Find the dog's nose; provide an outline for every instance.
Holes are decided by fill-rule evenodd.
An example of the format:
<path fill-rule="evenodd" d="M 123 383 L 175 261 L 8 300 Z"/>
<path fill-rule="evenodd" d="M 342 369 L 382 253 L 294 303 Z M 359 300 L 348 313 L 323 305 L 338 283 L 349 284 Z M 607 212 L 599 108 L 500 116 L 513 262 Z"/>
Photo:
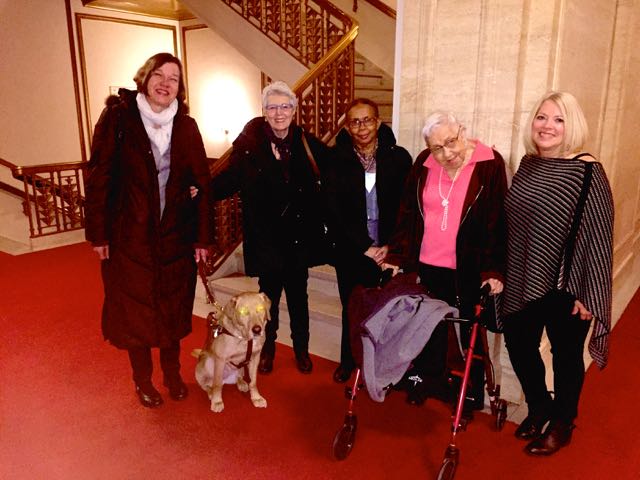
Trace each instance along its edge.
<path fill-rule="evenodd" d="M 261 326 L 257 325 L 256 325 L 252 327 L 252 331 L 255 335 L 259 335 L 260 334 L 262 330 Z"/>

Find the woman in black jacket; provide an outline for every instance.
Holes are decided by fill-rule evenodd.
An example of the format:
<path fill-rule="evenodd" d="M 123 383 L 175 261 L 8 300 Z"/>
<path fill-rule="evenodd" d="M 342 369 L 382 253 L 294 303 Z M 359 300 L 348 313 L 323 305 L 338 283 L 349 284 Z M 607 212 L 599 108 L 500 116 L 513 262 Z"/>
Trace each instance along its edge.
<path fill-rule="evenodd" d="M 266 342 L 262 350 L 259 371 L 264 374 L 272 372 L 279 319 L 279 303 L 283 288 L 286 295 L 293 345 L 298 369 L 303 373 L 310 373 L 313 366 L 308 354 L 309 334 L 309 316 L 307 291 L 308 267 L 324 263 L 322 240 L 324 228 L 322 220 L 323 205 L 317 176 L 304 144 L 303 138 L 308 144 L 320 171 L 326 170 L 326 149 L 322 143 L 293 122 L 297 106 L 297 98 L 287 84 L 278 81 L 267 85 L 262 92 L 263 117 L 257 117 L 248 122 L 233 143 L 233 150 L 228 166 L 213 179 L 211 184 L 213 197 L 220 200 L 239 192 L 242 202 L 243 224 L 243 250 L 246 275 L 259 277 L 259 287 L 271 300 L 271 319 L 266 328 Z"/>
<path fill-rule="evenodd" d="M 502 291 L 505 266 L 506 235 L 503 204 L 507 188 L 505 163 L 498 152 L 477 140 L 466 137 L 466 129 L 452 113 L 434 112 L 427 119 L 422 132 L 428 148 L 418 155 L 408 179 L 397 228 L 390 243 L 390 255 L 387 263 L 403 267 L 405 271 L 417 271 L 420 279 L 433 296 L 459 308 L 463 317 L 472 314 L 469 308 L 478 301 L 481 285 L 489 283 L 492 295 Z M 428 394 L 440 395 L 446 383 L 443 377 L 446 364 L 447 329 L 444 321 L 433 333 L 423 352 L 414 361 L 414 368 L 406 377 L 413 377 L 414 384 L 408 395 L 409 403 L 421 405 Z M 472 394 L 475 398 L 470 408 L 483 408 L 483 379 L 481 367 L 472 369 Z"/>
<path fill-rule="evenodd" d="M 349 342 L 349 322 L 347 316 L 347 308 L 349 297 L 356 285 L 372 286 L 379 281 L 381 271 L 379 265 L 386 256 L 388 240 L 395 225 L 405 181 L 411 166 L 411 156 L 404 148 L 397 146 L 394 135 L 389 127 L 381 123 L 377 104 L 369 99 L 360 98 L 353 101 L 346 110 L 346 126 L 337 136 L 327 193 L 330 209 L 331 229 L 336 245 L 335 264 L 342 307 L 342 330 L 340 363 L 333 376 L 335 381 L 341 383 L 348 380 L 355 365 Z"/>

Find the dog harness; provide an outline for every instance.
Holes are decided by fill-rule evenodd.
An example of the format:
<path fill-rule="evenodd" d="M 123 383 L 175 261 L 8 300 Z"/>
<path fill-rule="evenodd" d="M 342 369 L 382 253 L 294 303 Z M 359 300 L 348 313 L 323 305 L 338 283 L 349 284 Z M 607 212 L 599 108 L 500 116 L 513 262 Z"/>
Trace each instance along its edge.
<path fill-rule="evenodd" d="M 247 340 L 240 336 L 234 334 L 225 328 L 217 319 L 213 312 L 209 312 L 207 319 L 209 327 L 208 337 L 206 343 L 209 344 L 222 333 L 247 342 L 247 350 L 245 358 L 242 362 L 238 363 L 228 362 L 235 367 L 239 369 L 243 368 L 243 380 L 249 384 L 251 379 L 248 366 L 251 358 L 253 347 L 253 337 Z"/>

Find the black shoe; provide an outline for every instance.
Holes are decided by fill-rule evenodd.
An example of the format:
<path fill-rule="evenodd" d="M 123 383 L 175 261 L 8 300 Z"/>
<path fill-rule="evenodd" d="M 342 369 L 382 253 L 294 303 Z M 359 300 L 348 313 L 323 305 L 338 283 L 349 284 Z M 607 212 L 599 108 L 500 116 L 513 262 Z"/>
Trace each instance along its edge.
<path fill-rule="evenodd" d="M 522 422 L 515 431 L 516 438 L 524 440 L 530 440 L 538 438 L 541 434 L 544 426 L 549 419 L 548 415 L 540 414 L 529 414 Z"/>
<path fill-rule="evenodd" d="M 263 351 L 260 358 L 258 369 L 259 373 L 264 374 L 270 374 L 273 369 L 274 355 L 267 353 Z"/>
<path fill-rule="evenodd" d="M 164 386 L 168 387 L 170 397 L 175 401 L 179 401 L 185 399 L 188 395 L 188 389 L 181 378 L 179 374 L 175 377 L 169 378 L 165 377 L 164 382 Z"/>
<path fill-rule="evenodd" d="M 336 368 L 333 374 L 333 380 L 337 383 L 344 383 L 349 380 L 354 369 L 352 368 L 346 367 L 341 364 Z"/>
<path fill-rule="evenodd" d="M 163 402 L 162 398 L 160 394 L 155 388 L 151 382 L 138 383 L 136 383 L 136 393 L 138 397 L 140 402 L 144 407 L 153 408 L 160 406 Z"/>
<path fill-rule="evenodd" d="M 310 358 L 308 353 L 301 353 L 296 355 L 296 364 L 299 371 L 304 374 L 308 374 L 311 373 L 313 366 Z"/>
<path fill-rule="evenodd" d="M 549 456 L 556 452 L 561 448 L 569 444 L 572 436 L 572 432 L 575 427 L 572 423 L 567 423 L 556 421 L 551 421 L 543 434 L 539 437 L 529 443 L 525 448 L 525 452 L 531 455 L 542 456 Z"/>

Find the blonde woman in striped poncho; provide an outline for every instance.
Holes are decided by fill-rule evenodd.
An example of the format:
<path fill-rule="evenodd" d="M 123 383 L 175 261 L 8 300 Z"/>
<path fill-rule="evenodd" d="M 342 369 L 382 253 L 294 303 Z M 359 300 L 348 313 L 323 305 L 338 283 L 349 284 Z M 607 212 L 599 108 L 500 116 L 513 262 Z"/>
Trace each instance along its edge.
<path fill-rule="evenodd" d="M 529 441 L 524 451 L 533 455 L 551 455 L 570 442 L 584 378 L 583 346 L 592 323 L 593 329 L 587 348 L 599 368 L 606 366 L 611 315 L 613 201 L 608 180 L 601 164 L 588 154 L 582 154 L 588 131 L 582 110 L 574 97 L 567 93 L 551 92 L 541 97 L 533 109 L 524 134 L 525 153 L 506 199 L 508 242 L 507 269 L 503 305 L 506 318 L 505 339 L 512 365 L 523 389 L 528 408 L 528 415 L 516 431 L 516 437 Z M 545 369 L 539 349 L 543 328 L 547 332 L 553 355 L 554 393 L 547 392 Z M 582 216 L 576 215 L 578 203 L 587 170 L 591 170 Z M 557 289 L 566 293 L 566 310 L 557 303 L 550 302 L 547 293 Z M 575 241 L 567 240 L 575 218 L 579 218 Z M 574 249 L 565 259 L 565 248 Z"/>

